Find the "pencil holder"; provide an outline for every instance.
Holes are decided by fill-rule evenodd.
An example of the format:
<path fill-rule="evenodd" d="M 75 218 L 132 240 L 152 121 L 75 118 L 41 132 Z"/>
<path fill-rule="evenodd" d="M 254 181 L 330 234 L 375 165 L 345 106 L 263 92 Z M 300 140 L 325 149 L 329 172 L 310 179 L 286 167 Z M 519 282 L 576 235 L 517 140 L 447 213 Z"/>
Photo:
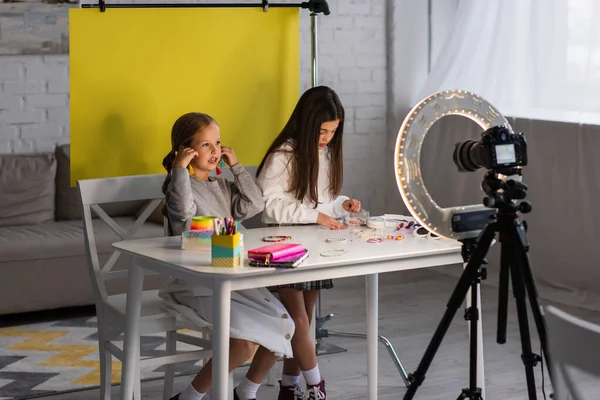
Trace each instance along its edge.
<path fill-rule="evenodd" d="M 233 235 L 212 235 L 211 249 L 212 267 L 231 268 L 238 267 L 241 263 L 241 258 L 240 234 L 239 232 Z"/>

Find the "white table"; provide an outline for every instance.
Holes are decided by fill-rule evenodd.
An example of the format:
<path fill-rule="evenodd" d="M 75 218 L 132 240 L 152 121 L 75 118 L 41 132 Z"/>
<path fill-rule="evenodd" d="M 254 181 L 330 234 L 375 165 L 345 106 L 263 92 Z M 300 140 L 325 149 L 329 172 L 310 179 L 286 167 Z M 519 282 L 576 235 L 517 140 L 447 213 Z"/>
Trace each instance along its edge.
<path fill-rule="evenodd" d="M 143 268 L 208 287 L 214 289 L 214 315 L 221 315 L 213 327 L 213 399 L 227 399 L 232 396 L 228 391 L 228 373 L 230 306 L 231 291 L 306 281 L 361 276 L 366 276 L 368 400 L 377 400 L 378 369 L 378 274 L 388 272 L 462 263 L 460 243 L 443 239 L 434 240 L 406 235 L 404 240 L 399 242 L 388 240 L 383 243 L 373 244 L 355 237 L 350 230 L 333 231 L 314 225 L 246 230 L 244 234 L 245 250 L 265 245 L 260 239 L 267 235 L 291 235 L 293 243 L 302 243 L 309 251 L 310 257 L 298 268 L 281 270 L 266 268 L 243 267 L 232 269 L 214 268 L 210 266 L 210 253 L 180 250 L 180 237 L 167 237 L 121 241 L 113 244 L 114 248 L 133 257 L 133 263 L 129 274 L 126 310 L 127 316 L 124 341 L 125 355 L 122 368 L 121 400 L 132 400 L 136 376 L 139 342 L 139 325 L 143 276 Z M 349 249 L 347 254 L 336 257 L 323 257 L 319 254 L 326 249 Z M 324 241 L 329 237 L 345 237 L 348 241 L 344 244 L 329 244 Z M 480 351 L 480 365 L 482 368 L 482 351 Z"/>

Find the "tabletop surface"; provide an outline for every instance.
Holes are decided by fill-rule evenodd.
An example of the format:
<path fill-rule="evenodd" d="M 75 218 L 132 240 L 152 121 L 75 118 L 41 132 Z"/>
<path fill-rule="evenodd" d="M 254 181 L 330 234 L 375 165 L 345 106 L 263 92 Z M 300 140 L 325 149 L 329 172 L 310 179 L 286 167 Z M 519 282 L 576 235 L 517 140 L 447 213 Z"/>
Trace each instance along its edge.
<path fill-rule="evenodd" d="M 285 243 L 300 243 L 308 250 L 309 257 L 295 269 L 318 269 L 329 266 L 361 264 L 445 254 L 460 256 L 461 242 L 443 239 L 414 238 L 411 233 L 405 233 L 403 241 L 386 240 L 382 243 L 368 243 L 366 239 L 357 237 L 352 228 L 335 231 L 316 225 L 307 225 L 303 226 L 287 226 L 252 229 L 242 231 L 245 251 L 270 244 L 262 241 L 264 236 L 286 235 L 292 238 Z M 190 269 L 202 273 L 218 275 L 246 275 L 276 273 L 279 269 L 243 266 L 235 268 L 216 268 L 211 266 L 210 250 L 181 250 L 181 237 L 175 236 L 120 241 L 113 244 L 113 248 L 128 254 L 159 262 L 163 264 Z M 344 249 L 346 253 L 339 256 L 327 257 L 319 255 L 325 250 Z M 327 238 L 346 238 L 346 243 L 326 243 Z M 394 234 L 393 230 L 386 230 L 384 234 Z"/>

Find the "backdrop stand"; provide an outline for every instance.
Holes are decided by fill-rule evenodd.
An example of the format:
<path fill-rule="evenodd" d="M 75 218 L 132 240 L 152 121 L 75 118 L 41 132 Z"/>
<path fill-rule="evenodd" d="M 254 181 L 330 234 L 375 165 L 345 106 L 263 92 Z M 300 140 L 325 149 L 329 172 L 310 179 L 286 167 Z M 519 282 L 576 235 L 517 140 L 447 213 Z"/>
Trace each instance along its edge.
<path fill-rule="evenodd" d="M 356 338 L 361 338 L 366 339 L 366 334 L 355 333 L 336 331 L 331 331 L 324 328 L 324 324 L 333 318 L 334 314 L 322 315 L 322 310 L 321 293 L 319 293 L 316 305 L 315 328 L 316 349 L 317 355 L 340 353 L 348 350 L 338 345 L 324 342 L 323 338 L 333 336 Z M 311 21 L 311 79 L 312 87 L 318 86 L 318 40 L 317 13 L 321 11 L 326 15 L 329 15 L 329 9 L 325 0 L 313 2 L 310 15 Z M 381 343 L 385 345 L 406 387 L 410 385 L 407 373 L 391 342 L 381 334 L 378 338 Z"/>

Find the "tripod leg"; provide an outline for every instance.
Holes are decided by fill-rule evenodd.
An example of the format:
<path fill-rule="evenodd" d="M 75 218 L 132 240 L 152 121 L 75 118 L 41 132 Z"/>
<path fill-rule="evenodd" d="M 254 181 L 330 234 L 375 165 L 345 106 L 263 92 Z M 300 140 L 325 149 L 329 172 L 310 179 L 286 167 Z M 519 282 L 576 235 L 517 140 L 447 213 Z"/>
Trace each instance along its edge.
<path fill-rule="evenodd" d="M 532 352 L 525 297 L 525 290 L 519 261 L 510 263 L 512 277 L 513 293 L 515 298 L 522 350 L 522 358 L 525 368 L 525 372 L 529 397 L 529 400 L 536 400 L 537 398 L 533 367 L 537 362 L 537 356 Z M 519 255 L 514 252 L 512 254 L 512 261 Z"/>
<path fill-rule="evenodd" d="M 528 249 L 528 245 L 524 236 L 520 234 L 521 240 L 516 243 L 516 252 L 518 257 L 516 258 L 520 263 L 519 268 L 522 272 L 523 279 L 529 299 L 532 312 L 538 333 L 544 358 L 552 381 L 552 376 L 550 370 L 550 356 L 547 350 L 547 331 L 545 321 L 542 314 L 542 309 L 540 303 L 534 276 L 532 272 L 531 267 L 527 253 Z M 518 232 L 524 233 L 524 229 L 521 223 L 517 221 L 516 222 L 515 226 Z"/>
<path fill-rule="evenodd" d="M 501 256 L 500 263 L 499 286 L 498 308 L 497 319 L 497 344 L 504 344 L 506 340 L 507 314 L 508 298 L 509 273 L 510 269 L 509 265 L 510 253 L 510 247 L 501 242 Z"/>
<path fill-rule="evenodd" d="M 470 350 L 469 391 L 474 392 L 478 390 L 478 351 L 479 347 L 478 345 L 479 341 L 478 322 L 480 318 L 480 311 L 478 305 L 478 290 L 480 282 L 479 278 L 473 281 L 470 290 L 470 303 L 468 306 L 465 317 L 469 322 Z"/>
<path fill-rule="evenodd" d="M 477 243 L 477 248 L 470 258 L 447 304 L 447 309 L 442 318 L 430 342 L 420 363 L 412 377 L 412 381 L 403 399 L 408 400 L 412 399 L 418 388 L 425 379 L 425 375 L 458 309 L 461 305 L 469 289 L 472 282 L 478 278 L 479 270 L 488 251 L 495 234 L 494 228 L 491 224 L 486 226 Z"/>

